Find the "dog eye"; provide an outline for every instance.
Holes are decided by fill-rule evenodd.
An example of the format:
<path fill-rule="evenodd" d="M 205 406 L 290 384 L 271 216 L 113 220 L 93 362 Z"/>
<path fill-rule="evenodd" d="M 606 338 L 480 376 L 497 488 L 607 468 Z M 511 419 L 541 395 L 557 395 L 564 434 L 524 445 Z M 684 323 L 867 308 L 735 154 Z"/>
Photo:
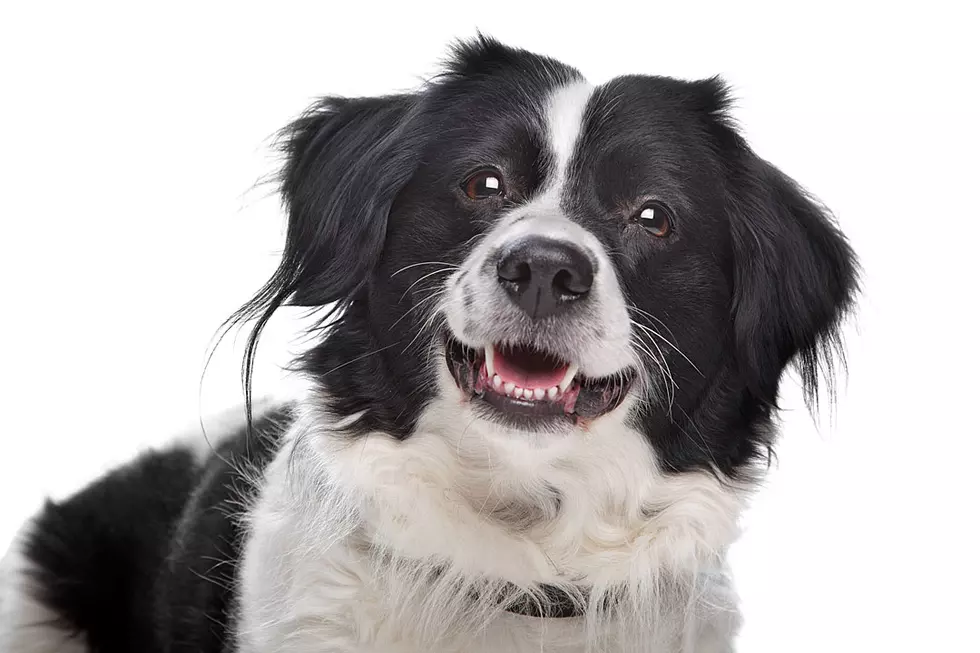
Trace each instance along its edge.
<path fill-rule="evenodd" d="M 651 234 L 659 238 L 663 238 L 669 235 L 672 229 L 672 222 L 669 210 L 662 203 L 653 201 L 654 202 L 647 202 L 635 215 L 634 220 L 646 229 Z"/>
<path fill-rule="evenodd" d="M 464 183 L 462 187 L 468 198 L 475 200 L 481 200 L 496 196 L 503 195 L 504 191 L 503 181 L 501 176 L 496 170 L 482 170 L 470 176 Z"/>

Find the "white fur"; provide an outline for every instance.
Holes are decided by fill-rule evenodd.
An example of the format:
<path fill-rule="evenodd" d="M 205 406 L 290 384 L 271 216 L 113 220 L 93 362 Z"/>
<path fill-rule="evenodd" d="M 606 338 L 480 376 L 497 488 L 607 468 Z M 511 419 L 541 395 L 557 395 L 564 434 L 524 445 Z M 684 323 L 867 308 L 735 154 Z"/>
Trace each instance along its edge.
<path fill-rule="evenodd" d="M 262 479 L 262 493 L 251 515 L 250 535 L 244 557 L 240 643 L 244 653 L 267 651 L 525 651 L 549 650 L 686 651 L 726 651 L 738 622 L 723 555 L 735 536 L 743 495 L 706 474 L 662 475 L 643 436 L 621 427 L 621 416 L 611 414 L 564 438 L 530 438 L 479 419 L 454 396 L 448 372 L 440 380 L 444 397 L 427 409 L 416 433 L 402 443 L 380 433 L 354 440 L 330 429 L 328 417 L 311 411 L 292 428 L 285 445 Z M 591 588 L 585 618 L 538 619 L 501 612 L 498 602 L 472 600 L 469 589 L 492 593 L 506 581 L 524 589 L 537 582 Z M 601 589 L 622 584 L 631 590 L 621 609 L 611 620 L 598 613 Z M 525 506 L 540 518 L 518 528 L 496 516 L 500 507 Z M 562 511 L 554 512 L 551 487 L 563 495 Z"/>
<path fill-rule="evenodd" d="M 589 424 L 541 434 L 512 430 L 479 417 L 455 385 L 445 365 L 438 365 L 437 399 L 425 408 L 413 435 L 401 442 L 382 432 L 351 439 L 342 424 L 310 403 L 286 436 L 283 447 L 257 483 L 261 489 L 250 515 L 249 534 L 244 552 L 238 640 L 242 653 L 343 651 L 413 653 L 493 653 L 614 651 L 655 653 L 728 652 L 739 622 L 724 556 L 737 534 L 737 520 L 747 493 L 707 473 L 663 474 L 650 444 L 627 423 L 635 398 Z M 504 217 L 462 266 L 474 273 L 493 245 L 533 228 L 588 246 L 600 261 L 596 279 L 608 338 L 585 340 L 578 349 L 582 371 L 600 376 L 630 365 L 629 322 L 611 263 L 593 236 L 561 214 L 560 201 L 591 87 L 579 83 L 556 91 L 548 105 L 549 138 L 557 162 L 545 191 L 516 214 Z M 504 612 L 499 595 L 533 592 L 539 582 L 563 587 L 581 602 L 583 617 L 543 620 Z M 467 317 L 450 281 L 444 306 L 453 335 L 472 346 L 485 345 L 467 331 Z"/>
<path fill-rule="evenodd" d="M 458 271 L 447 277 L 445 295 L 442 307 L 454 336 L 465 345 L 480 350 L 494 343 L 492 333 L 498 329 L 508 310 L 517 311 L 500 287 L 495 275 L 486 273 L 485 259 L 506 242 L 515 241 L 530 233 L 547 235 L 557 240 L 573 242 L 592 252 L 597 263 L 591 294 L 593 298 L 594 324 L 600 321 L 603 327 L 601 334 L 586 328 L 578 329 L 565 340 L 573 344 L 568 359 L 578 365 L 582 374 L 591 377 L 605 377 L 638 365 L 638 361 L 631 346 L 631 320 L 611 262 L 597 239 L 581 226 L 552 211 L 542 211 L 540 203 L 533 203 L 519 210 L 523 219 L 517 221 L 504 219 L 487 234 L 468 256 Z M 473 300 L 468 309 L 464 298 L 463 284 L 456 281 L 465 275 L 469 278 L 467 285 Z"/>
<path fill-rule="evenodd" d="M 579 138 L 587 104 L 595 89 L 589 82 L 579 81 L 559 88 L 550 96 L 547 107 L 547 120 L 549 143 L 551 149 L 556 158 L 555 170 L 557 174 L 552 178 L 552 185 L 560 189 L 563 185 L 568 166 L 574 154 Z"/>
<path fill-rule="evenodd" d="M 87 648 L 82 638 L 59 626 L 55 614 L 35 599 L 32 594 L 34 588 L 29 577 L 30 566 L 21 549 L 31 527 L 29 523 L 15 539 L 0 563 L 0 653 L 86 653 Z"/>

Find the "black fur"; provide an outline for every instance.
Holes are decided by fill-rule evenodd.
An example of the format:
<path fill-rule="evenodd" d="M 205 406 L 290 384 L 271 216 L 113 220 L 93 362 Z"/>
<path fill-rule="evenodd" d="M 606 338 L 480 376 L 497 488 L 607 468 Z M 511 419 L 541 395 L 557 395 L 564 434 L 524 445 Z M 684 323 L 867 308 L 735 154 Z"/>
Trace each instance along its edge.
<path fill-rule="evenodd" d="M 608 250 L 636 321 L 658 328 L 671 342 L 657 342 L 678 386 L 669 404 L 649 395 L 631 418 L 645 435 L 668 473 L 703 468 L 737 479 L 769 452 L 780 379 L 791 361 L 798 365 L 809 402 L 817 400 L 820 367 L 829 367 L 840 347 L 839 327 L 856 293 L 856 257 L 826 211 L 791 180 L 750 151 L 728 115 L 728 91 L 718 79 L 693 82 L 630 75 L 605 84 L 590 100 L 564 212 L 592 232 Z M 517 206 L 541 188 L 552 161 L 544 134 L 544 101 L 556 87 L 580 77 L 574 68 L 482 38 L 458 46 L 446 72 L 414 94 L 358 99 L 324 98 L 283 131 L 282 194 L 289 221 L 283 261 L 269 282 L 232 320 L 256 319 L 245 366 L 247 400 L 252 361 L 261 331 L 276 310 L 287 304 L 329 309 L 324 320 L 333 326 L 297 364 L 323 388 L 321 399 L 337 417 L 365 411 L 352 430 L 408 438 L 432 393 L 442 325 L 432 294 L 446 277 L 437 268 L 460 263 L 474 242 L 506 209 Z M 265 466 L 289 411 L 265 416 L 225 445 L 201 467 L 183 450 L 147 454 L 63 502 L 46 505 L 24 550 L 35 567 L 40 596 L 96 653 L 228 651 L 242 525 L 236 516 L 251 490 L 238 468 Z M 459 182 L 488 163 L 500 168 L 508 180 L 509 200 L 475 205 L 462 200 Z M 669 238 L 651 239 L 628 216 L 649 197 L 670 206 L 675 226 Z"/>
<path fill-rule="evenodd" d="M 825 210 L 791 180 L 750 151 L 729 117 L 729 91 L 719 79 L 688 82 L 659 77 L 625 76 L 605 84 L 591 99 L 574 168 L 577 191 L 562 204 L 567 215 L 586 227 L 608 247 L 636 320 L 669 335 L 671 342 L 646 342 L 647 347 L 661 349 L 678 385 L 669 407 L 652 399 L 638 409 L 633 421 L 648 435 L 666 469 L 679 472 L 701 467 L 737 478 L 757 460 L 769 456 L 779 382 L 789 361 L 797 362 L 808 401 L 816 401 L 820 368 L 832 374 L 840 321 L 850 307 L 856 287 L 855 256 Z M 408 437 L 433 391 L 434 352 L 442 322 L 431 297 L 445 276 L 433 262 L 459 265 L 475 238 L 492 226 L 499 214 L 540 189 L 549 164 L 542 106 L 553 88 L 580 78 L 579 72 L 555 61 L 484 38 L 458 46 L 446 72 L 414 95 L 358 100 L 324 99 L 284 132 L 286 163 L 281 185 L 290 221 L 283 266 L 238 317 L 260 317 L 253 339 L 274 310 L 285 303 L 346 308 L 327 335 L 299 361 L 300 367 L 321 383 L 330 410 L 341 416 L 366 411 L 355 430 Z M 510 203 L 475 206 L 460 201 L 458 186 L 468 173 L 489 163 L 502 169 L 509 182 Z M 670 205 L 676 219 L 674 235 L 663 242 L 645 237 L 625 219 L 640 199 L 652 196 Z"/>
<path fill-rule="evenodd" d="M 33 568 L 39 598 L 62 618 L 62 626 L 85 641 L 91 653 L 222 653 L 234 609 L 235 573 L 242 542 L 241 510 L 255 490 L 241 470 L 261 470 L 271 457 L 280 434 L 290 418 L 286 408 L 259 417 L 249 437 L 245 429 L 219 446 L 208 460 L 199 466 L 189 450 L 182 448 L 144 454 L 134 462 L 112 472 L 65 501 L 47 504 L 32 526 L 23 551 Z"/>
<path fill-rule="evenodd" d="M 59 503 L 48 503 L 36 520 L 25 547 L 26 556 L 36 568 L 35 579 L 41 589 L 39 598 L 61 615 L 70 631 L 85 639 L 93 652 L 137 651 L 152 639 L 154 611 L 154 586 L 167 554 L 167 545 L 172 531 L 199 476 L 190 453 L 182 449 L 169 452 L 145 454 L 129 465 L 114 471 L 67 500 Z"/>

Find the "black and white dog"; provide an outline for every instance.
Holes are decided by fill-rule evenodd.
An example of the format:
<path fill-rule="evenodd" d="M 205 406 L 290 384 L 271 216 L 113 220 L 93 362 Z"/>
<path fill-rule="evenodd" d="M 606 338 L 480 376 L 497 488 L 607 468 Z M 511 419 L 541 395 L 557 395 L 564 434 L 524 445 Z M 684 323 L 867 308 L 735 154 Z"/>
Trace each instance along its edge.
<path fill-rule="evenodd" d="M 4 653 L 241 652 L 728 652 L 740 621 L 726 566 L 726 551 L 737 535 L 739 515 L 770 460 L 780 377 L 795 361 L 808 399 L 815 399 L 821 370 L 839 351 L 841 321 L 853 304 L 857 268 L 854 254 L 826 212 L 793 181 L 753 153 L 735 128 L 724 83 L 626 75 L 596 87 L 559 62 L 482 38 L 456 46 L 446 71 L 413 94 L 358 99 L 324 98 L 285 130 L 281 189 L 289 219 L 285 252 L 277 273 L 237 317 L 256 320 L 252 341 L 280 306 L 335 307 L 323 336 L 297 363 L 313 384 L 308 396 L 290 404 L 256 405 L 248 424 L 213 437 L 213 453 L 180 445 L 146 454 L 62 502 L 50 503 L 27 525 L 4 562 L 0 648 Z"/>

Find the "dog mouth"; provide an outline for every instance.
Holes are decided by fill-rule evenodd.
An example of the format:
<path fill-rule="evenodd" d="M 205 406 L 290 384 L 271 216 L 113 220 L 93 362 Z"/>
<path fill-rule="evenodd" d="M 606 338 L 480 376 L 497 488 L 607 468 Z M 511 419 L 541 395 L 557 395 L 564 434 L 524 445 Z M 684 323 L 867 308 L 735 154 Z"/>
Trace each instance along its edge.
<path fill-rule="evenodd" d="M 594 419 L 611 411 L 620 405 L 626 397 L 636 375 L 633 369 L 609 376 L 592 379 L 581 374 L 577 365 L 554 354 L 527 344 L 494 344 L 478 349 L 467 346 L 447 335 L 445 350 L 448 367 L 459 389 L 471 400 L 490 406 L 498 416 L 509 417 L 519 426 L 530 420 L 566 420 L 574 423 Z"/>

